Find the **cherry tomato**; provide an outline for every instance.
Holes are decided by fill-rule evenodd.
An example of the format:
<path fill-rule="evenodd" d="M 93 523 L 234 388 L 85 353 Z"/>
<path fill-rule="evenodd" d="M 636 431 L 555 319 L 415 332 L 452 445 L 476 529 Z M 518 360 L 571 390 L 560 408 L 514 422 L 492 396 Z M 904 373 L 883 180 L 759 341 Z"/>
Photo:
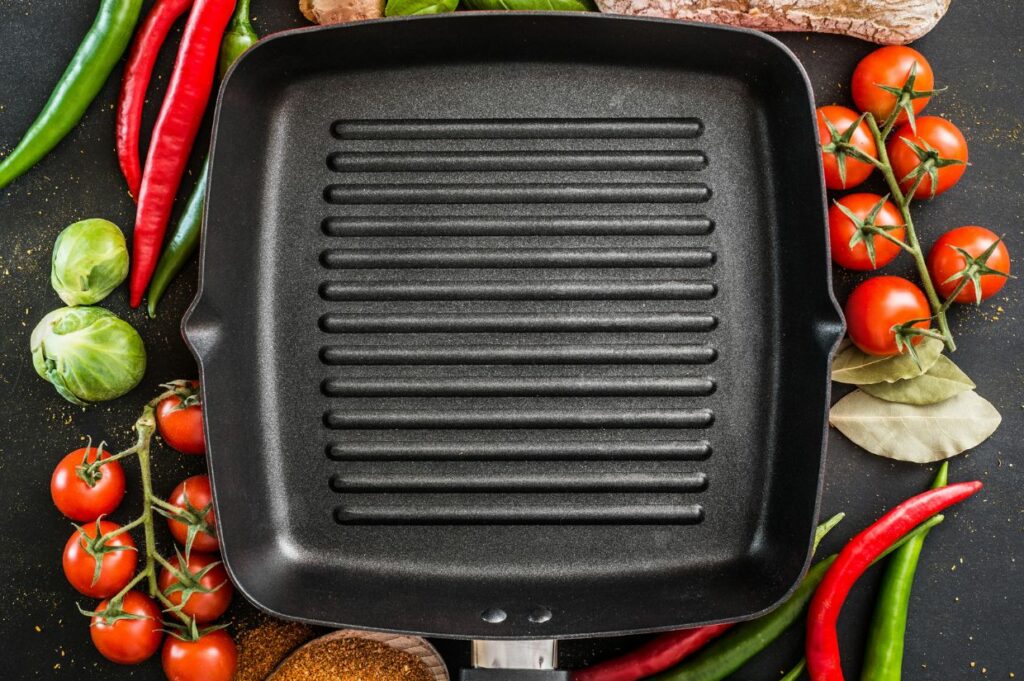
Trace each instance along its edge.
<path fill-rule="evenodd" d="M 82 526 L 85 537 L 77 530 L 71 535 L 65 546 L 63 556 L 63 569 L 66 577 L 73 587 L 84 595 L 94 598 L 106 598 L 114 595 L 128 584 L 134 574 L 137 562 L 137 553 L 134 542 L 128 532 L 121 533 L 106 542 L 106 547 L 129 547 L 124 550 L 116 550 L 105 553 L 101 557 L 99 578 L 93 582 L 96 559 L 86 551 L 85 543 L 89 540 L 97 538 L 96 523 L 90 523 Z M 100 535 L 105 535 L 120 528 L 119 524 L 108 521 L 99 521 Z"/>
<path fill-rule="evenodd" d="M 219 542 L 215 533 L 216 521 L 212 504 L 212 495 L 209 477 L 205 475 L 197 475 L 182 481 L 172 492 L 168 499 L 169 503 L 188 513 L 189 506 L 198 511 L 210 507 L 202 519 L 212 532 L 200 531 L 193 538 L 192 549 L 204 552 L 216 552 L 219 548 Z M 185 546 L 189 528 L 185 522 L 168 518 L 169 528 L 176 541 Z"/>
<path fill-rule="evenodd" d="M 203 454 L 205 450 L 202 409 L 198 401 L 198 383 L 192 381 L 191 388 L 193 392 L 191 396 L 186 396 L 184 406 L 182 397 L 176 395 L 165 398 L 158 404 L 156 412 L 157 423 L 160 434 L 170 446 L 181 453 L 190 454 Z"/>
<path fill-rule="evenodd" d="M 143 619 L 118 619 L 109 624 L 101 615 L 93 615 L 90 626 L 90 634 L 95 647 L 104 657 L 113 662 L 126 665 L 137 664 L 151 657 L 158 649 L 163 638 L 160 608 L 150 597 L 138 591 L 132 590 L 125 594 L 121 608 L 126 613 L 140 617 Z M 96 610 L 100 613 L 106 612 L 110 601 L 103 601 Z"/>
<path fill-rule="evenodd" d="M 91 447 L 78 449 L 66 455 L 56 467 L 51 477 L 50 492 L 55 505 L 66 517 L 79 522 L 92 521 L 115 510 L 122 500 L 125 492 L 125 476 L 120 463 L 116 461 L 101 466 L 93 472 L 89 471 L 87 465 L 96 462 L 98 452 L 102 452 L 100 460 L 109 458 L 109 452 Z"/>
<path fill-rule="evenodd" d="M 234 589 L 222 564 L 217 564 L 199 580 L 200 587 L 212 590 L 207 593 L 194 592 L 188 597 L 181 611 L 185 614 L 194 617 L 199 624 L 211 622 L 221 616 L 227 609 L 231 601 Z M 178 578 L 165 567 L 159 575 L 158 586 L 175 606 L 182 602 L 182 591 L 176 589 L 168 594 L 168 589 L 179 582 Z M 215 556 L 194 551 L 188 558 L 185 568 L 190 575 L 194 575 L 218 560 Z M 179 568 L 178 558 L 174 557 L 170 561 L 175 568 Z"/>
<path fill-rule="evenodd" d="M 903 46 L 887 46 L 871 52 L 859 62 L 853 74 L 851 86 L 853 100 L 859 110 L 873 113 L 880 127 L 888 119 L 897 103 L 897 97 L 879 86 L 888 86 L 898 90 L 904 88 L 913 67 L 916 63 L 914 90 L 921 92 L 934 90 L 934 75 L 931 67 L 923 55 L 911 48 Z M 923 111 L 931 96 L 915 98 L 910 102 L 915 115 Z M 905 111 L 901 111 L 896 121 L 901 123 L 909 120 Z"/>
<path fill-rule="evenodd" d="M 961 161 L 962 163 L 938 168 L 935 195 L 941 194 L 957 183 L 965 171 L 968 158 L 968 149 L 967 142 L 958 128 L 947 120 L 933 116 L 926 116 L 916 119 L 917 130 L 916 135 L 908 124 L 899 127 L 887 143 L 887 150 L 894 173 L 903 191 L 908 191 L 916 181 L 916 178 L 903 179 L 922 162 L 917 153 L 903 141 L 904 139 L 923 149 L 933 148 L 941 158 Z M 932 194 L 932 179 L 927 174 L 914 194 L 915 198 L 930 198 Z"/>
<path fill-rule="evenodd" d="M 860 350 L 873 355 L 888 356 L 900 353 L 892 327 L 916 319 L 923 319 L 914 327 L 929 328 L 931 311 L 926 297 L 917 286 L 904 278 L 892 276 L 880 276 L 869 279 L 861 284 L 850 294 L 845 307 L 845 312 L 850 339 Z M 917 336 L 912 339 L 913 344 L 918 344 L 923 337 Z"/>
<path fill-rule="evenodd" d="M 941 236 L 933 246 L 928 256 L 928 268 L 935 286 L 940 295 L 944 299 L 951 295 L 961 280 L 946 281 L 952 276 L 963 270 L 966 265 L 966 260 L 954 247 L 962 248 L 974 258 L 981 256 L 993 243 L 1000 241 L 985 263 L 989 268 L 1010 274 L 1010 258 L 1005 243 L 1001 242 L 996 234 L 986 228 L 975 226 L 964 226 L 950 231 Z M 1007 278 L 994 274 L 982 274 L 979 279 L 981 287 L 981 299 L 985 300 L 995 294 L 1005 285 Z M 976 303 L 978 299 L 974 283 L 970 281 L 955 298 L 955 302 L 964 303 Z"/>
<path fill-rule="evenodd" d="M 843 160 L 845 167 L 845 183 L 840 173 L 840 168 L 836 153 L 823 151 L 822 156 L 826 186 L 830 189 L 843 189 L 855 187 L 860 184 L 870 176 L 874 168 L 871 164 L 851 157 L 847 155 Z M 824 147 L 832 141 L 832 135 L 825 121 L 829 121 L 840 135 L 846 133 L 859 117 L 855 111 L 841 106 L 824 106 L 817 109 L 819 143 Z M 862 121 L 851 136 L 849 143 L 868 156 L 877 157 L 877 148 L 866 124 Z"/>
<path fill-rule="evenodd" d="M 232 681 L 237 664 L 237 648 L 231 637 L 223 630 L 216 630 L 201 636 L 197 641 L 183 641 L 174 637 L 168 637 L 164 645 L 162 655 L 162 666 L 168 681 Z"/>
<path fill-rule="evenodd" d="M 848 269 L 866 271 L 876 269 L 889 263 L 898 255 L 901 249 L 898 245 L 879 235 L 868 237 L 873 244 L 876 264 L 872 264 L 865 241 L 860 241 L 851 247 L 851 239 L 858 230 L 854 222 L 839 206 L 833 205 L 828 212 L 831 253 L 833 260 L 838 264 Z M 851 212 L 861 221 L 865 221 L 874 208 L 882 201 L 882 197 L 872 193 L 855 193 L 843 197 L 836 202 Z M 892 237 L 902 241 L 905 237 L 905 230 L 897 206 L 886 200 L 872 222 L 876 227 L 899 226 L 886 232 Z"/>

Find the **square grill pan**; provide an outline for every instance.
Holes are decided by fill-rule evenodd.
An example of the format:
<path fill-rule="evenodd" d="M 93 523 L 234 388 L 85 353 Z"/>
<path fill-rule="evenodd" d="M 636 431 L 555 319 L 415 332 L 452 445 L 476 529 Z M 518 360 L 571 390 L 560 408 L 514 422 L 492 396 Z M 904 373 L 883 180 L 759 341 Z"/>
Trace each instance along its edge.
<path fill-rule="evenodd" d="M 265 39 L 239 63 L 220 92 L 198 298 L 183 326 L 202 371 L 210 465 L 226 564 L 240 589 L 258 606 L 285 617 L 330 624 L 472 638 L 548 638 L 644 631 L 747 617 L 776 604 L 802 575 L 815 522 L 828 400 L 828 363 L 843 326 L 830 290 L 823 193 L 811 96 L 804 72 L 782 44 L 759 33 L 669 22 L 581 15 L 463 13 L 288 32 Z"/>

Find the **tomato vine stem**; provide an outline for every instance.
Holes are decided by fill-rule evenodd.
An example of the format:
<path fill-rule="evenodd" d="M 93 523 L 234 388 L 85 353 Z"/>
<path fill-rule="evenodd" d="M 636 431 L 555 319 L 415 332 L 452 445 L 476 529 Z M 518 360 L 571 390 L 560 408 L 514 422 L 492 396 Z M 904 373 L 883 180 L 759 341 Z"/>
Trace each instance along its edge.
<path fill-rule="evenodd" d="M 903 219 L 907 238 L 908 251 L 914 259 L 923 288 L 939 328 L 942 339 L 950 352 L 955 351 L 956 347 L 946 315 L 947 305 L 940 300 L 930 276 L 924 254 L 917 236 L 910 210 L 910 205 L 914 192 L 905 195 L 894 173 L 886 150 L 885 141 L 893 126 L 887 120 L 884 132 L 880 130 L 874 116 L 868 112 L 865 119 L 877 148 L 878 158 L 875 164 L 883 176 Z"/>
<path fill-rule="evenodd" d="M 147 582 L 149 595 L 158 600 L 188 628 L 192 629 L 192 618 L 177 609 L 160 589 L 157 580 L 156 564 L 160 563 L 164 567 L 169 567 L 169 563 L 157 550 L 153 506 L 169 506 L 153 493 L 151 467 L 151 442 L 156 429 L 155 407 L 165 398 L 175 395 L 176 391 L 188 384 L 184 381 L 176 381 L 166 386 L 167 390 L 151 400 L 144 406 L 141 414 L 135 423 L 136 443 L 131 447 L 103 461 L 107 462 L 135 454 L 138 459 L 143 490 L 143 507 L 140 516 L 121 528 L 119 532 L 127 531 L 142 524 L 144 531 L 144 551 L 145 559 L 143 569 L 111 600 L 119 604 L 128 592 L 144 580 Z"/>

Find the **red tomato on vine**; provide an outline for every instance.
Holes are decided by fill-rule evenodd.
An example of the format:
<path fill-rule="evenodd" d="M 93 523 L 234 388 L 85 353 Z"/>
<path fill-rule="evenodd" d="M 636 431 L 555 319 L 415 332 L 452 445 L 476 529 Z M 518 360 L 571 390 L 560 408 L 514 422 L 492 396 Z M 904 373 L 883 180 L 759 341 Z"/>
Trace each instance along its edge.
<path fill-rule="evenodd" d="M 88 522 L 113 512 L 119 505 L 125 493 L 125 475 L 120 463 L 116 461 L 94 467 L 98 455 L 101 462 L 111 456 L 101 448 L 88 447 L 76 450 L 66 455 L 56 467 L 51 477 L 50 490 L 55 506 L 67 517 L 78 522 Z"/>
<path fill-rule="evenodd" d="M 156 411 L 157 424 L 160 434 L 171 447 L 180 452 L 187 454 L 205 454 L 205 442 L 203 430 L 203 417 L 197 382 L 192 382 L 188 388 L 180 390 L 178 394 L 167 397 L 158 404 Z"/>
<path fill-rule="evenodd" d="M 158 649 L 163 638 L 161 610 L 154 600 L 139 591 L 132 590 L 125 594 L 120 610 L 127 618 L 106 617 L 111 602 L 107 600 L 101 602 L 91 620 L 90 627 L 90 636 L 96 648 L 104 657 L 113 662 L 126 665 L 137 664 L 151 657 Z"/>
<path fill-rule="evenodd" d="M 213 508 L 213 501 L 209 475 L 198 475 L 187 478 L 176 487 L 168 498 L 168 502 L 179 509 L 179 515 L 185 520 L 168 517 L 168 526 L 175 540 L 185 547 L 188 554 L 191 548 L 203 552 L 213 552 L 219 550 L 219 543 L 216 533 L 216 520 Z M 191 531 L 193 536 L 190 547 L 188 540 Z"/>
<path fill-rule="evenodd" d="M 236 670 L 238 653 L 234 640 L 223 630 L 219 629 L 203 635 L 195 641 L 185 641 L 172 636 L 167 638 L 162 653 L 162 666 L 168 681 L 231 681 Z"/>
<path fill-rule="evenodd" d="M 116 522 L 98 521 L 76 529 L 66 543 L 63 555 L 63 570 L 70 584 L 82 594 L 94 598 L 107 598 L 116 594 L 129 583 L 134 574 L 137 563 L 137 550 L 129 532 L 123 532 L 103 542 L 101 538 L 121 528 Z"/>
<path fill-rule="evenodd" d="M 934 76 L 931 66 L 920 52 L 905 46 L 886 46 L 871 52 L 859 62 L 853 74 L 851 85 L 852 96 L 857 108 L 873 114 L 881 127 L 898 105 L 901 110 L 895 121 L 901 124 L 908 121 L 907 106 L 916 115 L 924 109 L 934 92 Z"/>
<path fill-rule="evenodd" d="M 227 609 L 230 604 L 234 590 L 223 565 L 215 556 L 194 551 L 188 558 L 183 569 L 177 556 L 170 560 L 171 565 L 182 574 L 178 575 L 165 568 L 159 574 L 158 586 L 175 606 L 185 602 L 180 612 L 195 619 L 200 624 L 209 623 L 220 617 Z"/>
<path fill-rule="evenodd" d="M 968 283 L 961 289 L 954 300 L 959 303 L 979 303 L 997 293 L 1005 284 L 1010 273 L 1010 257 L 1005 243 L 994 233 L 986 228 L 975 226 L 964 226 L 950 231 L 941 236 L 933 246 L 928 256 L 928 268 L 939 295 L 944 299 L 951 295 L 965 277 Z M 968 269 L 968 259 L 965 254 L 975 261 Z"/>
<path fill-rule="evenodd" d="M 817 116 L 819 140 L 822 150 L 822 159 L 826 186 L 830 189 L 847 189 L 859 185 L 870 176 L 874 168 L 872 164 L 855 157 L 856 151 L 872 158 L 877 157 L 877 147 L 866 124 L 854 110 L 840 106 L 824 106 L 817 109 Z"/>
<path fill-rule="evenodd" d="M 850 294 L 845 307 L 845 313 L 850 339 L 861 350 L 871 355 L 888 356 L 900 354 L 902 349 L 898 342 L 894 327 L 916 320 L 921 320 L 912 325 L 917 328 L 926 329 L 930 327 L 931 312 L 927 298 L 915 284 L 901 277 L 889 276 L 880 276 L 869 279 L 861 284 Z M 910 342 L 916 345 L 923 339 L 919 334 L 911 338 Z"/>
<path fill-rule="evenodd" d="M 864 193 L 854 193 L 843 197 L 834 203 L 828 214 L 831 256 L 836 263 L 848 269 L 863 271 L 873 270 L 884 266 L 896 258 L 901 250 L 901 246 L 877 232 L 881 232 L 898 241 L 904 241 L 906 234 L 899 211 L 893 203 L 876 194 Z"/>
<path fill-rule="evenodd" d="M 968 159 L 968 145 L 960 130 L 951 122 L 935 116 L 928 116 L 917 119 L 915 132 L 908 123 L 897 129 L 887 143 L 887 152 L 896 178 L 905 193 L 920 181 L 914 194 L 914 198 L 925 199 L 945 192 L 958 182 L 966 170 Z"/>

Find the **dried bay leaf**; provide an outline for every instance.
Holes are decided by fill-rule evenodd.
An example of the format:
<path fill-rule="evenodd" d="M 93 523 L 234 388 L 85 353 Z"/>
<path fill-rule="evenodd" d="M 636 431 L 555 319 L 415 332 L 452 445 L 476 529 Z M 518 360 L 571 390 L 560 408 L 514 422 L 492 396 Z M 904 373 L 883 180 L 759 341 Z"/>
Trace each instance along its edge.
<path fill-rule="evenodd" d="M 993 433 L 1001 421 L 1001 416 L 993 405 L 973 391 L 966 391 L 940 403 L 925 406 L 911 405 L 885 401 L 872 396 L 861 390 L 856 390 L 840 400 L 832 407 L 829 417 L 830 423 L 857 445 L 872 453 L 893 459 L 918 463 L 929 463 L 945 459 L 977 446 Z"/>
<path fill-rule="evenodd" d="M 915 405 L 927 405 L 942 402 L 964 391 L 974 389 L 977 385 L 946 356 L 940 355 L 934 365 L 923 375 L 890 383 L 885 382 L 861 385 L 861 390 L 873 396 L 887 401 Z"/>
<path fill-rule="evenodd" d="M 852 344 L 847 345 L 838 351 L 833 361 L 832 370 L 832 380 L 837 382 L 858 385 L 892 382 L 920 376 L 933 366 L 942 352 L 944 345 L 940 340 L 926 336 L 916 347 L 920 365 L 907 353 L 889 357 L 876 356 L 865 353 Z"/>

